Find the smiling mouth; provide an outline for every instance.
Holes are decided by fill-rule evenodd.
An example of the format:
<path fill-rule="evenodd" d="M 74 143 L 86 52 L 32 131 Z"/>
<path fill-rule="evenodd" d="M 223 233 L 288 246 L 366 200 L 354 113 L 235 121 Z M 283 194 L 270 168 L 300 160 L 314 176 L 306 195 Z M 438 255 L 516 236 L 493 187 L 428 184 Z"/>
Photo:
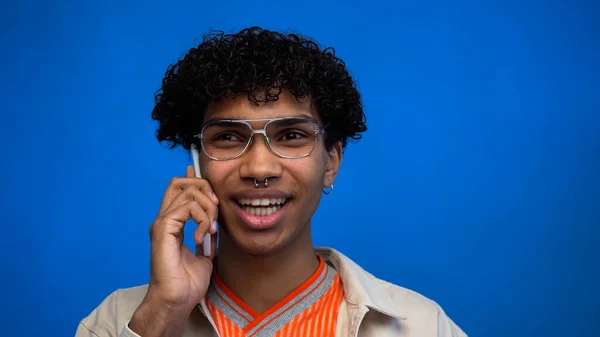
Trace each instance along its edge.
<path fill-rule="evenodd" d="M 254 216 L 267 216 L 271 215 L 281 209 L 289 199 L 287 198 L 263 198 L 259 199 L 237 199 L 238 205 L 246 212 Z"/>

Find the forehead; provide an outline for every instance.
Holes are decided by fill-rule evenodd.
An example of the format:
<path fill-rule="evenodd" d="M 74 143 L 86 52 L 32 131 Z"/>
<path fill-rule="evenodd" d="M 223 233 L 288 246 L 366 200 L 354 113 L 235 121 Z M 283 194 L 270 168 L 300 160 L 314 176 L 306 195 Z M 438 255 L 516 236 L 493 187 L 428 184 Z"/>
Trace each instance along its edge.
<path fill-rule="evenodd" d="M 239 95 L 235 98 L 231 98 L 223 99 L 217 102 L 209 104 L 205 112 L 204 118 L 204 122 L 217 119 L 255 119 L 298 116 L 308 117 L 317 121 L 320 121 L 318 114 L 312 109 L 310 99 L 305 99 L 297 100 L 293 95 L 284 90 L 280 95 L 279 100 L 258 105 L 248 100 L 247 95 L 243 94 Z"/>

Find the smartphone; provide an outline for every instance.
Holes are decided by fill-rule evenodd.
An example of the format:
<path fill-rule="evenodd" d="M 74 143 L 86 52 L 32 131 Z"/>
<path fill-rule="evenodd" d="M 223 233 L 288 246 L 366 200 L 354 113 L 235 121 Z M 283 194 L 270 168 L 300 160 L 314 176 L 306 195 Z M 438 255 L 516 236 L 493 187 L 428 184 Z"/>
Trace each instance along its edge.
<path fill-rule="evenodd" d="M 196 144 L 192 144 L 191 149 L 192 156 L 194 169 L 195 169 L 195 176 L 198 178 L 202 178 L 200 170 L 199 156 L 199 152 L 197 148 Z M 203 255 L 207 257 L 211 255 L 211 242 L 212 238 L 210 233 L 206 233 L 205 238 L 204 236 L 202 247 L 203 245 Z"/>

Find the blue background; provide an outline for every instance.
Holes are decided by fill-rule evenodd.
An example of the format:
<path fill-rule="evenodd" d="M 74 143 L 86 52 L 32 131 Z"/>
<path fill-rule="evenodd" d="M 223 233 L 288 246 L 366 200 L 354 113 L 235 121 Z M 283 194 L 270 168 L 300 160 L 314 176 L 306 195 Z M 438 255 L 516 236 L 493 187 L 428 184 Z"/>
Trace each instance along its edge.
<path fill-rule="evenodd" d="M 172 175 L 182 175 L 190 158 L 181 150 L 168 151 L 156 142 L 150 112 L 166 66 L 176 61 L 211 28 L 233 31 L 254 24 L 273 29 L 293 29 L 334 47 L 347 64 L 363 93 L 369 129 L 363 140 L 348 147 L 334 193 L 325 198 L 314 219 L 315 244 L 337 247 L 377 276 L 419 292 L 439 303 L 470 336 L 592 336 L 600 318 L 600 229 L 600 5 L 591 1 L 364 1 L 246 2 L 241 1 L 181 2 L 114 1 L 91 5 L 80 1 L 4 1 L 0 10 L 0 72 L 2 167 L 1 236 L 2 336 L 72 336 L 78 323 L 113 290 L 148 282 L 149 246 L 147 230 L 156 213 L 164 189 Z"/>

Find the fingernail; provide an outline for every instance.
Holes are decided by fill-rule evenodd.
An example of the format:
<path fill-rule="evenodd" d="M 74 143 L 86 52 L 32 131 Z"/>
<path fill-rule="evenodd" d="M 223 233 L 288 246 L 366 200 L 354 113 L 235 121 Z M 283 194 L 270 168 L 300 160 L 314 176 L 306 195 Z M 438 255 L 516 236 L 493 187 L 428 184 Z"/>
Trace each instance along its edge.
<path fill-rule="evenodd" d="M 212 231 L 216 231 L 216 220 L 214 220 L 211 225 L 211 229 Z"/>
<path fill-rule="evenodd" d="M 216 204 L 217 202 L 218 204 L 218 199 L 215 193 L 213 191 L 212 193 L 212 197 Z"/>

